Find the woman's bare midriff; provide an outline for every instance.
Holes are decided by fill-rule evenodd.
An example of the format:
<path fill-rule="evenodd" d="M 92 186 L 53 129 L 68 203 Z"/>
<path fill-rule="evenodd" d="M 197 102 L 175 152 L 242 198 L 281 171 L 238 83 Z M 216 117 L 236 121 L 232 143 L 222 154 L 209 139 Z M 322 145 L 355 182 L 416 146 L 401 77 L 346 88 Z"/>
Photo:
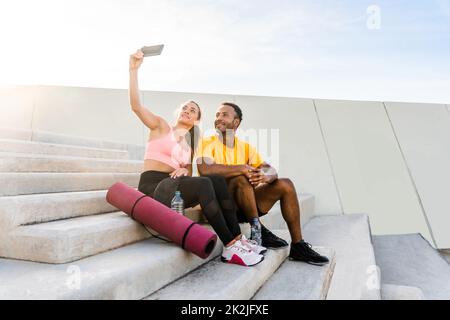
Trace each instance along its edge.
<path fill-rule="evenodd" d="M 144 160 L 144 172 L 146 171 L 150 171 L 150 170 L 163 172 L 170 173 L 174 171 L 175 169 L 168 165 L 159 161 L 155 160 L 147 159 L 149 160 Z"/>

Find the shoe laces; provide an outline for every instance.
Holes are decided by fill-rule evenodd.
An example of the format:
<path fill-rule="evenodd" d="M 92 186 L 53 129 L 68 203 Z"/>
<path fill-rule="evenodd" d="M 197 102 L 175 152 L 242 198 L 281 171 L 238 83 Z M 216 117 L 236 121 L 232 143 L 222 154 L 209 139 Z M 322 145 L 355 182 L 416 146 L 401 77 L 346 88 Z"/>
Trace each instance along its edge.
<path fill-rule="evenodd" d="M 242 236 L 241 240 L 240 238 L 241 243 L 243 243 L 245 245 L 258 246 L 257 242 L 255 240 L 249 239 L 248 239 L 244 236 Z"/>
<path fill-rule="evenodd" d="M 309 243 L 304 241 L 303 242 L 305 246 L 305 248 L 307 248 L 308 253 L 315 256 L 319 256 L 321 255 L 317 253 L 317 252 L 313 250 L 313 246 Z"/>
<path fill-rule="evenodd" d="M 246 239 L 245 242 L 247 242 L 247 243 L 252 245 L 254 246 L 258 246 L 258 243 L 254 240 L 250 239 Z"/>
<path fill-rule="evenodd" d="M 238 240 L 233 244 L 232 248 L 233 246 L 237 251 L 248 254 L 249 253 L 251 253 L 251 250 L 250 250 L 246 247 L 244 243 L 239 240 Z"/>

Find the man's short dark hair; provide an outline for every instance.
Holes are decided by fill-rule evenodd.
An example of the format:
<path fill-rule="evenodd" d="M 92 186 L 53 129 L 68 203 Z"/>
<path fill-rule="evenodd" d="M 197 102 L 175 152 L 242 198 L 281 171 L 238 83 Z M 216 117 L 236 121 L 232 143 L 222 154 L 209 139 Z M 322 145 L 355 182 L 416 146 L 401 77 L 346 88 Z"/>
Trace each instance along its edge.
<path fill-rule="evenodd" d="M 231 102 L 223 102 L 222 105 L 227 106 L 229 106 L 233 108 L 236 114 L 240 121 L 241 123 L 242 119 L 242 112 L 241 108 L 238 105 Z"/>

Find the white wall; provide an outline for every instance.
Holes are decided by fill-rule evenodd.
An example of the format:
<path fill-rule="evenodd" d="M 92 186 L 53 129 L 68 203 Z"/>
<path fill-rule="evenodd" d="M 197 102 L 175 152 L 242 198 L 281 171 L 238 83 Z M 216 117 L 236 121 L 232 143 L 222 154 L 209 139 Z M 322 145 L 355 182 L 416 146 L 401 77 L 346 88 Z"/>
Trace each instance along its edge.
<path fill-rule="evenodd" d="M 433 104 L 416 104 L 392 103 L 386 102 L 386 107 L 413 181 L 428 221 L 433 231 L 438 247 L 450 247 L 450 230 L 449 226 L 450 206 L 450 117 L 445 105 Z"/>
<path fill-rule="evenodd" d="M 427 225 L 405 164 L 403 160 L 387 116 L 382 103 L 378 102 L 368 102 L 317 100 L 315 101 L 325 137 L 325 141 L 329 152 L 345 214 L 365 212 L 370 215 L 372 228 L 376 233 L 387 234 L 420 232 L 430 241 L 431 237 Z"/>
<path fill-rule="evenodd" d="M 202 106 L 203 116 L 201 127 L 205 130 L 212 127 L 215 111 L 222 101 L 232 101 L 240 105 L 245 113 L 241 128 L 243 133 L 250 129 L 279 130 L 279 143 L 271 143 L 267 155 L 274 148 L 279 150 L 278 165 L 280 176 L 290 177 L 294 181 L 299 192 L 313 193 L 316 198 L 316 214 L 344 214 L 365 212 L 370 215 L 373 234 L 421 233 L 440 248 L 450 248 L 450 205 L 449 201 L 450 179 L 450 107 L 443 105 L 322 100 L 166 92 L 142 92 L 142 99 L 144 104 L 168 119 L 174 119 L 174 111 L 183 101 L 193 99 Z M 132 144 L 144 145 L 149 133 L 130 110 L 127 90 L 57 87 L 42 86 L 30 87 L 0 88 L 0 127 L 8 127 L 38 131 L 47 131 L 68 135 Z M 257 142 L 260 146 L 271 139 L 265 138 Z"/>
<path fill-rule="evenodd" d="M 14 128 L 19 129 L 30 129 L 31 127 L 32 117 L 34 104 L 35 88 L 33 87 L 0 87 L 0 127 Z"/>
<path fill-rule="evenodd" d="M 75 88 L 62 87 L 56 90 L 52 87 L 40 87 L 36 94 L 33 121 L 33 130 L 47 131 L 69 135 L 94 138 L 101 140 L 107 140 L 137 144 L 143 143 L 139 135 L 142 131 L 142 126 L 140 122 L 129 110 L 127 93 L 125 90 L 107 89 Z"/>

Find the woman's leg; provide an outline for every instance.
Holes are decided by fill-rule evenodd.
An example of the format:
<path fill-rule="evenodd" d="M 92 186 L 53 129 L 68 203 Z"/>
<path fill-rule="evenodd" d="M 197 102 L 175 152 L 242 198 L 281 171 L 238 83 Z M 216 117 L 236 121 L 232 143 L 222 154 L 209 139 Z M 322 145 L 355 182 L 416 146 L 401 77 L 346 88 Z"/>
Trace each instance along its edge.
<path fill-rule="evenodd" d="M 217 200 L 212 182 L 209 178 L 203 177 L 181 177 L 178 188 L 184 201 L 186 207 L 191 207 L 200 204 L 202 211 L 224 245 L 227 245 L 234 240 L 235 237 L 228 227 L 220 206 Z"/>
<path fill-rule="evenodd" d="M 161 181 L 166 178 L 170 175 L 167 173 L 157 171 L 149 170 L 151 171 L 146 171 L 142 173 L 141 173 L 139 182 L 138 186 L 138 190 L 148 196 L 153 197 L 153 194 L 156 188 Z"/>
<path fill-rule="evenodd" d="M 207 177 L 212 181 L 216 196 L 217 199 L 220 205 L 226 222 L 229 229 L 235 237 L 241 235 L 241 231 L 238 220 L 236 212 L 236 207 L 230 193 L 229 194 L 227 183 L 225 178 L 221 176 L 215 175 L 204 176 Z"/>

